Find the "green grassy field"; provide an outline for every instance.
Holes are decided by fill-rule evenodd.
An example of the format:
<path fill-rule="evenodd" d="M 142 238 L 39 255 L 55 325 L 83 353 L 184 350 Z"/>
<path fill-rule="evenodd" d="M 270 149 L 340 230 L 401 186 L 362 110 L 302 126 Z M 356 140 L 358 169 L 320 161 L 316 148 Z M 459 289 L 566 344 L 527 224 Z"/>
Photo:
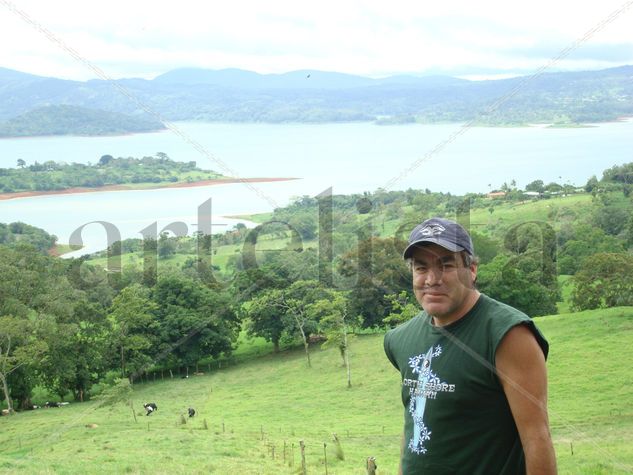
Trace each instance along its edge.
<path fill-rule="evenodd" d="M 135 385 L 132 399 L 137 422 L 127 405 L 98 408 L 94 401 L 55 409 L 43 409 L 0 418 L 0 472 L 5 473 L 182 473 L 289 474 L 300 473 L 300 440 L 304 441 L 308 473 L 325 473 L 326 465 L 329 474 L 365 474 L 365 457 L 376 456 L 379 474 L 396 474 L 402 413 L 399 397 L 399 378 L 382 353 L 382 334 L 357 336 L 351 344 L 352 388 L 346 389 L 346 378 L 338 351 L 313 348 L 312 368 L 307 368 L 302 350 L 291 350 L 276 354 L 263 354 L 267 346 L 258 340 L 244 343 L 240 351 L 247 356 L 250 344 L 260 357 L 189 379 L 168 379 Z M 633 354 L 633 309 L 629 307 L 544 317 L 535 320 L 552 344 L 548 363 L 550 383 L 550 417 L 560 474 L 624 474 L 633 472 Z M 150 417 L 144 416 L 142 402 L 156 402 L 160 409 Z M 182 424 L 179 417 L 190 405 L 198 410 L 196 417 Z M 345 459 L 337 459 L 332 433 L 339 435 Z"/>

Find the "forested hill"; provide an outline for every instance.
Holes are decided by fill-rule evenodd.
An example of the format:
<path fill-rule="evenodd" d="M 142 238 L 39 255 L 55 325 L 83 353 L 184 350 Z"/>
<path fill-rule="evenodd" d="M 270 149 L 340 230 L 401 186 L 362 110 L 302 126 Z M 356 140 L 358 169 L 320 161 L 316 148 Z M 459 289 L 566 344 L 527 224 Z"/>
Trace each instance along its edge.
<path fill-rule="evenodd" d="M 444 76 L 419 77 L 403 76 L 375 79 L 338 73 L 307 70 L 275 75 L 265 75 L 234 69 L 223 70 L 181 69 L 168 72 L 152 80 L 136 79 L 120 79 L 114 84 L 100 80 L 81 82 L 40 77 L 0 68 L 0 120 L 8 120 L 48 105 L 68 105 L 135 116 L 141 113 L 140 103 L 169 120 L 190 120 L 256 122 L 309 122 L 376 121 L 384 123 L 467 121 L 485 125 L 518 125 L 537 122 L 563 125 L 614 120 L 620 117 L 633 115 L 633 65 L 597 71 L 548 73 L 532 77 L 520 77 L 502 80 L 470 81 Z M 134 97 L 134 101 L 120 92 L 121 87 Z"/>
<path fill-rule="evenodd" d="M 8 120 L 0 123 L 0 137 L 38 136 L 49 135 L 116 135 L 163 130 L 165 126 L 159 121 L 145 116 L 133 116 L 116 112 L 99 110 L 67 105 L 52 105 L 35 109 Z"/>
<path fill-rule="evenodd" d="M 103 155 L 97 164 L 91 165 L 74 163 L 70 164 L 52 161 L 38 162 L 28 165 L 24 160 L 18 159 L 17 164 L 18 168 L 0 168 L 0 193 L 53 191 L 79 187 L 92 188 L 113 185 L 133 185 L 137 187 L 146 184 L 167 184 L 184 183 L 222 178 L 224 177 L 218 173 L 197 168 L 195 161 L 185 162 L 178 162 L 170 159 L 166 154 L 160 152 L 153 156 L 148 156 L 141 158 L 123 157 L 115 158 L 110 155 Z"/>

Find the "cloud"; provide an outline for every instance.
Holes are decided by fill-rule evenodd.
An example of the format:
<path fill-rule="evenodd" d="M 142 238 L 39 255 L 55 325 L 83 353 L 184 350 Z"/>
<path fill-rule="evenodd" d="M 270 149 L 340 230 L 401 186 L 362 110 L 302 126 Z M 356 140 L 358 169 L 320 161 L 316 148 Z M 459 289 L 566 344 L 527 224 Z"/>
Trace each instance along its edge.
<path fill-rule="evenodd" d="M 607 0 L 582 5 L 568 0 L 515 3 L 505 1 L 469 2 L 462 0 L 439 2 L 364 0 L 301 2 L 287 0 L 214 2 L 161 2 L 112 0 L 105 2 L 22 0 L 15 8 L 21 9 L 27 19 L 48 29 L 62 42 L 113 77 L 151 77 L 177 67 L 190 66 L 216 69 L 235 67 L 266 73 L 277 73 L 297 69 L 322 69 L 377 76 L 399 73 L 420 73 L 432 71 L 464 71 L 479 68 L 501 72 L 534 70 L 579 38 L 620 6 L 621 1 Z M 38 74 L 77 79 L 93 78 L 94 73 L 71 57 L 7 7 L 9 0 L 2 0 L 0 7 L 0 40 L 4 46 L 1 66 Z M 566 68 L 612 66 L 630 62 L 633 37 L 630 32 L 631 11 L 627 11 L 599 31 L 563 64 Z"/>

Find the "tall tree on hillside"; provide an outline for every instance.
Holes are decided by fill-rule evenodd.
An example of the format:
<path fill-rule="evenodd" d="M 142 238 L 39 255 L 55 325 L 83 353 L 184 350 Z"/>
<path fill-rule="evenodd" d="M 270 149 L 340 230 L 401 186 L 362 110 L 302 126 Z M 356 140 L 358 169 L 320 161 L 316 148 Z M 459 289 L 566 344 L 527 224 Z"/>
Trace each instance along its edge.
<path fill-rule="evenodd" d="M 18 318 L 10 316 L 2 316 L 0 319 L 0 382 L 8 410 L 12 412 L 13 408 L 8 381 L 10 375 L 16 371 L 26 366 L 37 363 L 44 355 L 47 349 L 46 344 L 40 339 L 36 337 L 32 323 L 27 319 Z"/>
<path fill-rule="evenodd" d="M 360 242 L 357 249 L 344 255 L 339 262 L 338 270 L 341 275 L 349 279 L 351 287 L 349 298 L 351 303 L 350 315 L 362 315 L 364 328 L 374 327 L 382 325 L 382 320 L 389 314 L 390 306 L 387 295 L 411 288 L 410 275 L 402 258 L 401 251 L 406 246 L 398 240 L 373 237 Z"/>
<path fill-rule="evenodd" d="M 285 329 L 285 325 L 282 318 L 283 314 L 278 307 L 277 303 L 280 297 L 280 291 L 275 292 L 272 288 L 269 292 L 263 292 L 244 304 L 242 308 L 247 322 L 246 329 L 249 335 L 262 337 L 267 341 L 273 343 L 275 353 L 279 352 L 280 346 L 280 341 Z"/>
<path fill-rule="evenodd" d="M 538 279 L 539 283 L 551 291 L 554 296 L 558 296 L 557 269 L 556 264 L 557 252 L 556 234 L 552 227 L 546 223 L 537 221 L 520 222 L 512 227 L 505 234 L 504 247 L 512 253 L 511 258 L 520 266 L 521 261 L 525 261 L 523 268 L 524 272 L 528 267 L 532 276 Z"/>
<path fill-rule="evenodd" d="M 279 330 L 279 322 L 283 323 L 283 332 L 289 335 L 296 335 L 300 337 L 304 346 L 308 367 L 311 367 L 309 347 L 309 336 L 318 329 L 317 314 L 311 309 L 311 305 L 325 297 L 325 290 L 321 288 L 317 280 L 298 280 L 285 289 L 271 289 L 252 301 L 255 318 L 261 318 L 258 324 L 269 325 L 263 330 L 259 330 L 259 335 L 273 334 L 269 339 L 276 338 Z M 274 310 L 269 313 L 259 312 L 265 305 Z"/>
<path fill-rule="evenodd" d="M 123 289 L 113 301 L 108 318 L 111 324 L 112 340 L 117 350 L 120 360 L 121 378 L 132 377 L 133 373 L 139 370 L 151 361 L 149 352 L 152 345 L 152 331 L 155 326 L 154 322 L 157 306 L 149 297 L 149 291 L 137 283 Z"/>
<path fill-rule="evenodd" d="M 233 342 L 237 339 L 240 323 L 234 308 L 234 303 L 227 292 L 218 288 L 208 288 L 203 282 L 174 273 L 161 276 L 152 292 L 152 300 L 157 306 L 156 312 L 159 337 L 158 353 L 160 358 L 169 357 L 170 361 L 187 367 L 196 364 L 201 358 L 209 356 L 216 357 L 223 353 L 230 354 Z"/>
<path fill-rule="evenodd" d="M 349 344 L 350 346 L 350 336 L 348 333 L 349 328 L 357 322 L 351 321 L 352 320 L 349 314 L 349 303 L 344 293 L 339 291 L 326 290 L 322 298 L 309 305 L 307 310 L 313 320 L 318 321 L 320 331 L 325 334 L 327 339 L 323 346 L 324 348 L 329 346 L 334 345 L 339 349 L 347 375 L 347 387 L 352 388 Z"/>

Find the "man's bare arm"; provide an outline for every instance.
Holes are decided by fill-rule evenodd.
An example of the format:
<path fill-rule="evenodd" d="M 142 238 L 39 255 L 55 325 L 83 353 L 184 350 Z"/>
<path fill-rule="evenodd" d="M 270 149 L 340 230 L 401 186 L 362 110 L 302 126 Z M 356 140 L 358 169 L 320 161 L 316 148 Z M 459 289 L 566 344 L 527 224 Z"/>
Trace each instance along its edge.
<path fill-rule="evenodd" d="M 550 434 L 547 410 L 547 376 L 544 355 L 531 331 L 525 325 L 519 325 L 509 331 L 500 344 L 496 354 L 496 368 L 515 421 L 523 447 L 526 463 L 527 475 L 552 475 L 557 474 L 555 454 Z"/>

